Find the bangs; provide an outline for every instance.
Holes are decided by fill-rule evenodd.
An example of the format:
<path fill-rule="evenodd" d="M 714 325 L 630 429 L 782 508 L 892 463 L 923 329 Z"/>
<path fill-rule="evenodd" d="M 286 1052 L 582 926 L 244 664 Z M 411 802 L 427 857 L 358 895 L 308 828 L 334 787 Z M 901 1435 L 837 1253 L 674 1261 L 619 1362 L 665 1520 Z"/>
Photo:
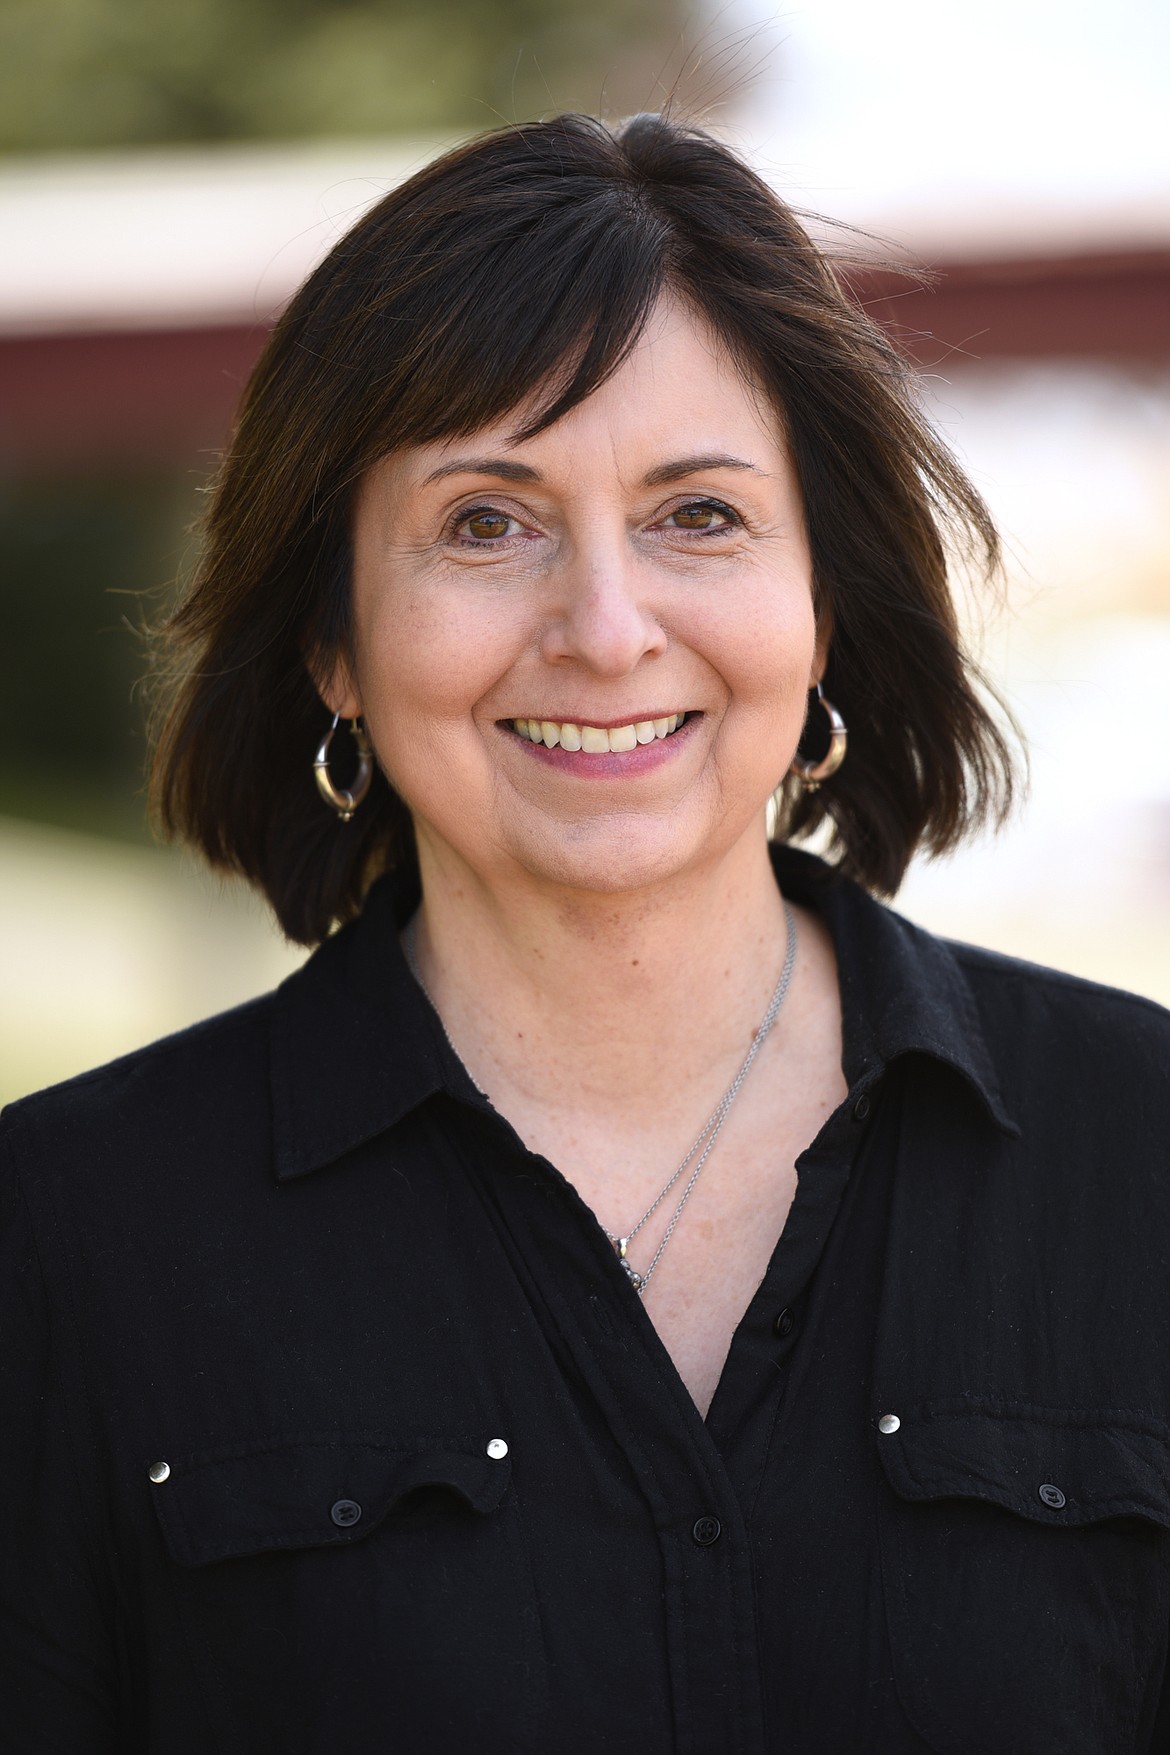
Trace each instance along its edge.
<path fill-rule="evenodd" d="M 448 159 L 442 203 L 434 201 L 433 169 L 398 191 L 360 226 L 365 298 L 339 331 L 334 299 L 325 299 L 322 354 L 334 356 L 357 449 L 352 460 L 356 473 L 395 448 L 466 436 L 523 409 L 524 422 L 516 437 L 530 438 L 582 401 L 620 366 L 642 333 L 668 276 L 670 229 L 632 181 L 621 186 L 595 172 L 535 175 L 514 135 L 500 142 L 500 156 L 517 158 L 513 180 L 505 162 L 485 170 L 482 147 L 467 189 Z M 353 379 L 359 373 L 365 384 L 365 419 L 354 429 Z M 335 270 L 339 282 L 353 286 L 353 268 L 343 244 Z M 482 191 L 486 180 L 495 185 L 490 200 Z M 320 287 L 311 293 L 320 313 Z"/>

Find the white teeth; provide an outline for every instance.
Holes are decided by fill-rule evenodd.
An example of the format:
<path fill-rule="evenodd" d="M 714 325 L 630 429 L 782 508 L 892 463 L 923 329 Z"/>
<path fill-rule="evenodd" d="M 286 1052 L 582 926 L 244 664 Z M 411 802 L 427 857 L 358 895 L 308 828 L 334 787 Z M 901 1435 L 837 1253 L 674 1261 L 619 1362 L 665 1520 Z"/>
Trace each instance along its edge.
<path fill-rule="evenodd" d="M 518 718 L 510 722 L 518 735 L 550 749 L 559 746 L 569 751 L 582 751 L 587 754 L 622 753 L 668 736 L 684 722 L 685 714 L 680 713 L 608 729 L 593 726 Z"/>

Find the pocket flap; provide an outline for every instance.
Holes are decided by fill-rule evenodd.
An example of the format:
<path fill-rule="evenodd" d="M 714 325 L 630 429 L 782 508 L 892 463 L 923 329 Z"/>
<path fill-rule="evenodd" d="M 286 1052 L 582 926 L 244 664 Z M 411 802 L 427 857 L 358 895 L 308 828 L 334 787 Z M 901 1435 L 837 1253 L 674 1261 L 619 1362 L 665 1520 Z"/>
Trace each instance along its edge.
<path fill-rule="evenodd" d="M 1170 1455 L 1162 1422 L 1112 1410 L 1065 1410 L 964 1398 L 919 1404 L 890 1434 L 877 1433 L 878 1449 L 890 1487 L 904 1500 L 932 1500 L 953 1497 L 984 1499 L 1032 1521 L 1057 1526 L 1077 1526 L 1116 1517 L 1141 1517 L 1170 1529 Z"/>
<path fill-rule="evenodd" d="M 283 1548 L 342 1546 L 361 1540 L 406 1496 L 420 1489 L 446 1490 L 477 1513 L 489 1514 L 500 1506 L 510 1478 L 510 1458 L 488 1456 L 488 1437 L 409 1445 L 367 1436 L 352 1439 L 337 1434 L 278 1442 L 267 1441 L 171 1460 L 167 1480 L 150 1489 L 168 1550 L 173 1560 L 188 1567 Z"/>

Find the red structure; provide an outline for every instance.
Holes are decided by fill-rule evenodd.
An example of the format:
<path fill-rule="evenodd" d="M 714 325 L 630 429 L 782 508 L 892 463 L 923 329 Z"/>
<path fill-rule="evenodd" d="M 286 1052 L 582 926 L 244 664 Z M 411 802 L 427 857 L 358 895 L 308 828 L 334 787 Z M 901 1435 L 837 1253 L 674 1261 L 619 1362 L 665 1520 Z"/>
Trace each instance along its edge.
<path fill-rule="evenodd" d="M 1170 354 L 1170 248 L 950 262 L 937 267 L 935 286 L 922 289 L 880 272 L 855 277 L 852 288 L 873 317 L 888 327 L 901 346 L 920 363 L 933 365 L 957 354 L 978 360 L 1006 357 L 1052 358 L 1089 357 L 1136 361 L 1164 359 Z"/>
<path fill-rule="evenodd" d="M 7 474 L 140 467 L 207 472 L 224 442 L 240 392 L 265 340 L 265 326 L 217 318 L 180 325 L 104 328 L 78 319 L 36 332 L 35 320 L 22 325 L 25 333 L 0 334 L 0 466 Z M 934 262 L 931 288 L 878 269 L 850 269 L 849 289 L 912 358 L 929 367 L 1006 358 L 1048 359 L 1097 357 L 1141 365 L 1170 357 L 1170 247 L 1053 249 L 1048 253 L 979 255 Z"/>

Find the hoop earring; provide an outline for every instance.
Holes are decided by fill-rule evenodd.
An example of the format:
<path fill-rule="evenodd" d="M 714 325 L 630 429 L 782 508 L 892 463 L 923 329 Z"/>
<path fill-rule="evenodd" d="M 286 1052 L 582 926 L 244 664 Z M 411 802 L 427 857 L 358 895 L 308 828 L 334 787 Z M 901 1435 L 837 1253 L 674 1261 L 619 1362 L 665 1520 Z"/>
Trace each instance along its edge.
<path fill-rule="evenodd" d="M 806 791 L 813 792 L 839 769 L 845 759 L 848 737 L 847 728 L 843 719 L 831 702 L 824 695 L 820 681 L 816 685 L 817 700 L 828 718 L 830 731 L 829 749 L 819 762 L 813 762 L 794 756 L 789 772 L 797 777 Z"/>
<path fill-rule="evenodd" d="M 350 720 L 350 731 L 358 751 L 359 766 L 348 790 L 335 787 L 329 773 L 329 751 L 340 720 L 340 714 L 335 712 L 332 723 L 317 752 L 313 765 L 317 787 L 324 801 L 335 811 L 343 823 L 350 820 L 368 792 L 373 777 L 373 760 L 369 743 L 359 718 Z"/>

